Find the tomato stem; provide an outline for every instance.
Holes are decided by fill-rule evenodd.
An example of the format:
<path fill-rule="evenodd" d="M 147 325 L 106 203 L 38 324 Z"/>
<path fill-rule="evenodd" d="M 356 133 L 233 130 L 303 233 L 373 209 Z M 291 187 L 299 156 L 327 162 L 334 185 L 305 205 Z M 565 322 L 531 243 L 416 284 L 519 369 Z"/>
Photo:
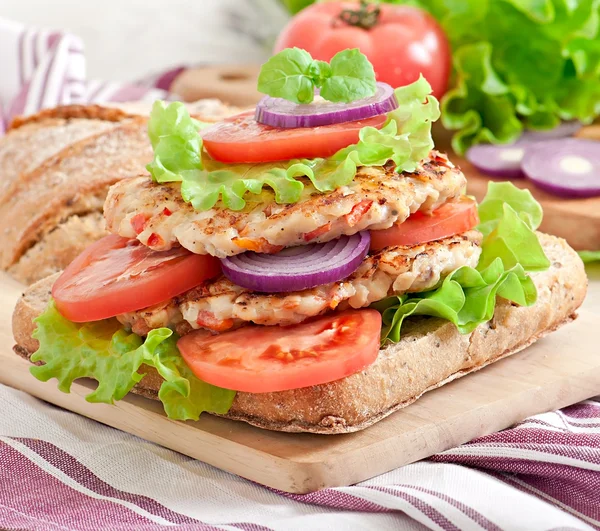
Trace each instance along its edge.
<path fill-rule="evenodd" d="M 359 9 L 343 9 L 337 18 L 345 24 L 367 30 L 371 29 L 378 23 L 381 12 L 379 5 L 371 3 L 369 0 L 361 0 Z"/>

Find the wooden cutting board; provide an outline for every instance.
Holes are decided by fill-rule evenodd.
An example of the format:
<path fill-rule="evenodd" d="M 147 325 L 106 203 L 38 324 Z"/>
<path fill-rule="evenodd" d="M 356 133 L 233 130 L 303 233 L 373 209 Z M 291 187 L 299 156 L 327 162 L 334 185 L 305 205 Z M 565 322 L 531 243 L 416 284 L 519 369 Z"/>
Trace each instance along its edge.
<path fill-rule="evenodd" d="M 540 201 L 544 209 L 544 220 L 540 230 L 566 238 L 576 250 L 600 250 L 600 197 L 587 199 L 563 199 L 544 192 L 524 179 L 513 181 L 517 186 L 530 189 L 535 197 Z M 234 66 L 217 66 L 187 70 L 175 79 L 171 89 L 188 102 L 203 98 L 218 98 L 233 105 L 244 106 L 254 105 L 262 96 L 256 91 L 256 83 L 259 67 L 254 65 Z M 449 139 L 449 134 L 440 127 L 434 131 L 437 148 L 449 153 L 452 161 L 462 168 L 468 179 L 468 192 L 481 200 L 485 194 L 490 179 L 481 173 L 465 160 L 451 151 Z M 600 140 L 600 125 L 583 128 L 579 136 Z"/>
<path fill-rule="evenodd" d="M 600 358 L 596 334 L 600 316 L 590 312 L 583 312 L 577 321 L 522 352 L 429 393 L 413 404 L 366 430 L 353 434 L 330 436 L 287 434 L 261 430 L 239 422 L 203 415 L 199 422 L 180 422 L 168 420 L 163 414 L 160 403 L 132 395 L 114 405 L 90 404 L 83 399 L 93 386 L 92 381 L 80 381 L 73 385 L 71 395 L 58 391 L 56 381 L 40 382 L 29 374 L 29 363 L 12 353 L 11 313 L 22 287 L 0 273 L 0 382 L 72 411 L 143 438 L 259 483 L 291 493 L 305 493 L 329 487 L 353 484 L 466 442 L 476 437 L 503 429 L 528 416 L 566 406 L 600 393 Z"/>

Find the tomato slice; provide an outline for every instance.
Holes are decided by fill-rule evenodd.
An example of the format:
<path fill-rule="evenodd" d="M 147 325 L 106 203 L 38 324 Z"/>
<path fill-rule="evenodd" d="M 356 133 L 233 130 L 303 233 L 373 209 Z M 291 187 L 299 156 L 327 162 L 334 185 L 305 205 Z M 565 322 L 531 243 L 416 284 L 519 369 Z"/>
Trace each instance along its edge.
<path fill-rule="evenodd" d="M 201 380 L 223 388 L 252 393 L 276 392 L 322 384 L 349 376 L 362 370 L 376 359 L 380 346 L 381 316 L 376 310 L 351 310 L 330 315 L 289 327 L 271 326 L 249 326 L 214 336 L 204 331 L 194 332 L 181 338 L 178 343 L 181 354 L 193 373 Z"/>
<path fill-rule="evenodd" d="M 341 149 L 358 142 L 360 129 L 367 126 L 381 128 L 387 120 L 387 115 L 381 115 L 366 120 L 356 121 L 311 128 L 277 128 L 261 124 L 255 121 L 254 112 L 250 111 L 228 118 L 206 129 L 201 132 L 205 149 L 215 160 L 227 163 L 254 163 L 269 162 L 302 158 L 323 158 L 331 156 Z"/>
<path fill-rule="evenodd" d="M 462 197 L 458 201 L 446 203 L 429 215 L 419 212 L 412 215 L 405 221 L 394 225 L 388 229 L 371 232 L 371 244 L 370 249 L 376 251 L 387 247 L 400 246 L 412 246 L 452 236 L 472 229 L 479 224 L 477 205 L 476 201 L 466 197 Z"/>
<path fill-rule="evenodd" d="M 114 235 L 109 235 L 90 246 L 69 265 L 53 286 L 52 295 L 59 311 L 64 317 L 74 322 L 88 322 L 113 317 L 120 314 L 145 308 L 168 300 L 197 286 L 207 279 L 217 276 L 221 272 L 219 260 L 209 255 L 195 255 L 182 248 L 176 248 L 163 252 L 152 251 L 135 240 L 130 240 Z"/>

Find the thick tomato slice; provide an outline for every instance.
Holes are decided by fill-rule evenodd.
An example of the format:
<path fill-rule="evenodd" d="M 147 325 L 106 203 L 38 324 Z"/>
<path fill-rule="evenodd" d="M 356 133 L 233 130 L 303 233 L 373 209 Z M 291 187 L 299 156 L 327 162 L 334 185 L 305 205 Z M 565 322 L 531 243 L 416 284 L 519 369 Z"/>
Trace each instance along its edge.
<path fill-rule="evenodd" d="M 254 112 L 247 112 L 226 119 L 206 129 L 201 132 L 205 149 L 215 160 L 227 163 L 254 163 L 269 162 L 302 158 L 312 158 L 329 157 L 341 149 L 358 142 L 360 129 L 367 126 L 381 128 L 387 119 L 387 114 L 364 120 L 311 128 L 276 128 L 258 123 L 254 118 Z"/>
<path fill-rule="evenodd" d="M 479 224 L 477 202 L 467 197 L 463 197 L 457 201 L 446 203 L 431 214 L 426 214 L 418 212 L 410 216 L 406 221 L 394 225 L 387 230 L 371 231 L 371 250 L 380 250 L 387 247 L 400 246 L 412 246 L 452 236 L 472 229 Z"/>
<path fill-rule="evenodd" d="M 72 322 L 88 322 L 113 317 L 120 314 L 145 308 L 160 303 L 194 288 L 207 279 L 217 276 L 221 271 L 219 260 L 211 256 L 193 254 L 181 247 L 162 252 L 153 251 L 136 241 L 113 235 L 109 235 L 90 246 L 69 265 L 53 286 L 52 295 L 61 314 Z"/>
<path fill-rule="evenodd" d="M 179 350 L 193 373 L 202 380 L 220 387 L 245 392 L 258 393 L 282 391 L 326 383 L 346 377 L 362 370 L 375 360 L 379 351 L 382 317 L 376 310 L 351 310 L 326 316 L 290 327 L 270 326 L 250 326 L 215 336 L 203 331 L 194 332 L 181 338 L 178 343 Z"/>

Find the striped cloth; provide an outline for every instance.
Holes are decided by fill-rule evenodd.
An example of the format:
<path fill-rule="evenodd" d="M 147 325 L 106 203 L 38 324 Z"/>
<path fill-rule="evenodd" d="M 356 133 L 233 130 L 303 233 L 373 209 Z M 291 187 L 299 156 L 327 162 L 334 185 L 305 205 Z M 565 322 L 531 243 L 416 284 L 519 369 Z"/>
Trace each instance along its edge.
<path fill-rule="evenodd" d="M 15 390 L 0 386 L 0 517 L 0 529 L 54 531 L 186 530 L 240 529 L 245 530 L 367 529 L 388 530 L 419 529 L 464 530 L 579 530 L 600 529 L 600 397 L 559 411 L 535 416 L 506 431 L 482 438 L 455 449 L 351 487 L 330 489 L 307 495 L 292 495 L 268 489 L 143 440 L 47 404 Z"/>
<path fill-rule="evenodd" d="M 431 528 L 447 530 L 472 529 L 501 530 L 600 529 L 600 401 L 587 401 L 560 411 L 532 417 L 509 430 L 482 438 L 463 446 L 352 487 L 329 489 L 302 497 L 269 490 L 186 457 L 41 402 L 22 393 L 0 386 L 0 517 L 0 529 L 49 531 L 154 530 L 166 528 L 185 530 L 241 529 L 246 530 L 363 529 L 394 530 Z M 131 85 L 86 80 L 82 41 L 71 34 L 30 29 L 0 18 L 0 133 L 13 117 L 62 104 L 163 98 L 179 68 Z"/>
<path fill-rule="evenodd" d="M 33 114 L 42 109 L 54 107 L 59 105 L 116 102 L 162 99 L 168 97 L 168 89 L 174 78 L 182 69 L 178 68 L 129 84 L 87 79 L 83 43 L 77 36 L 67 33 L 29 28 L 21 24 L 0 18 L 0 63 L 2 70 L 0 77 L 0 136 L 15 116 Z"/>

